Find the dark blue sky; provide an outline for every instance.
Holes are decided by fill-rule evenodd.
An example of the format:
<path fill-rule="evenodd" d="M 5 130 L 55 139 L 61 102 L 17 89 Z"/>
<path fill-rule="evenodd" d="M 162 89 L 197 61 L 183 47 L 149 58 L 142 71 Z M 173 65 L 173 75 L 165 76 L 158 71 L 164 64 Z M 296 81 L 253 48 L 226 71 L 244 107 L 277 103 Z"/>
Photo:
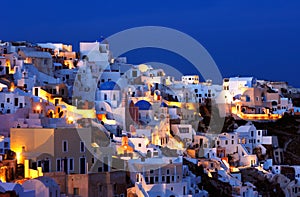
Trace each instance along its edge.
<path fill-rule="evenodd" d="M 0 39 L 5 40 L 25 40 L 33 42 L 62 42 L 72 44 L 77 50 L 79 41 L 96 41 L 101 35 L 108 36 L 125 29 L 138 26 L 151 25 L 164 26 L 176 29 L 188 34 L 198 40 L 209 52 L 216 62 L 224 76 L 233 76 L 237 75 L 246 76 L 254 75 L 258 78 L 287 81 L 292 85 L 300 87 L 299 73 L 300 61 L 300 1 L 256 0 L 248 1 L 234 0 L 197 0 L 193 2 L 187 1 L 145 1 L 141 0 L 113 1 L 42 1 L 38 0 L 18 1 L 10 1 L 6 0 L 1 2 L 0 16 L 1 20 Z M 157 61 L 180 67 L 184 65 L 191 67 L 185 60 L 173 54 L 161 50 L 145 49 L 126 54 L 131 62 L 135 63 Z M 185 69 L 186 75 L 193 70 Z"/>

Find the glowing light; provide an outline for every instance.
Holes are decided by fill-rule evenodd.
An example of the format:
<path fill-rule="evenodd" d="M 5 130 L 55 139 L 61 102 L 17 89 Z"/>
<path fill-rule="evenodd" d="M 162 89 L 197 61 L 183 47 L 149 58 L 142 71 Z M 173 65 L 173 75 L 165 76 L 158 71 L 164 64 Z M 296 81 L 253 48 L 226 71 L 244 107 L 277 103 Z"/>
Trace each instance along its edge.
<path fill-rule="evenodd" d="M 37 111 L 40 111 L 41 110 L 41 106 L 39 105 L 37 105 L 36 108 Z"/>
<path fill-rule="evenodd" d="M 237 111 L 236 107 L 232 107 L 231 109 L 231 113 L 236 115 L 242 119 L 247 120 L 277 120 L 282 118 L 282 115 L 278 114 L 245 114 L 241 112 Z"/>
<path fill-rule="evenodd" d="M 20 164 L 22 159 L 22 157 L 21 152 L 16 152 L 17 163 Z"/>
<path fill-rule="evenodd" d="M 58 99 L 60 99 L 59 100 L 58 104 L 61 105 L 65 106 L 67 110 L 68 111 L 82 116 L 82 118 L 96 118 L 96 114 L 94 109 L 77 109 L 77 107 L 75 106 L 70 105 L 62 101 L 62 98 L 56 98 L 54 99 L 49 93 L 44 90 L 40 89 L 39 90 L 39 97 L 52 103 L 53 104 L 55 104 L 55 99 Z"/>
<path fill-rule="evenodd" d="M 181 150 L 182 149 L 184 148 L 184 145 L 181 141 L 178 146 Z"/>
<path fill-rule="evenodd" d="M 10 92 L 13 92 L 15 89 L 14 83 L 11 83 L 10 88 Z"/>
<path fill-rule="evenodd" d="M 94 142 L 90 145 L 94 148 L 99 148 L 99 145 L 96 143 Z"/>
<path fill-rule="evenodd" d="M 67 118 L 67 122 L 70 124 L 72 124 L 74 122 L 74 118 L 70 116 Z"/>
<path fill-rule="evenodd" d="M 6 178 L 2 175 L 0 177 L 1 182 L 4 183 L 6 182 Z"/>
<path fill-rule="evenodd" d="M 208 177 L 212 178 L 212 174 L 209 172 L 207 172 Z"/>

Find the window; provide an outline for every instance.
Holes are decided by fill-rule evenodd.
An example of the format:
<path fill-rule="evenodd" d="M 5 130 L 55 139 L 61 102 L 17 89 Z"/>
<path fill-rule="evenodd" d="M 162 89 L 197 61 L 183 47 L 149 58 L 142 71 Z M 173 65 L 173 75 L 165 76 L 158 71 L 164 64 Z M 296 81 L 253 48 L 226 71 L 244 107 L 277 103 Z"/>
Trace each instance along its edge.
<path fill-rule="evenodd" d="M 227 141 L 226 139 L 225 144 L 228 145 L 228 140 Z"/>
<path fill-rule="evenodd" d="M 234 144 L 234 140 L 232 140 L 232 144 Z"/>
<path fill-rule="evenodd" d="M 83 141 L 81 141 L 80 144 L 80 151 L 81 153 L 85 152 L 85 145 Z"/>
<path fill-rule="evenodd" d="M 73 195 L 79 195 L 79 188 L 73 188 Z"/>
<path fill-rule="evenodd" d="M 56 171 L 59 172 L 61 171 L 61 159 L 57 159 L 56 162 Z"/>
<path fill-rule="evenodd" d="M 182 133 L 189 133 L 189 128 L 187 127 L 181 127 L 183 128 L 179 128 L 179 132 Z"/>
<path fill-rule="evenodd" d="M 18 106 L 19 105 L 18 102 L 18 98 L 15 98 L 14 101 L 14 106 Z"/>
<path fill-rule="evenodd" d="M 152 174 L 154 172 L 153 169 L 150 169 L 150 173 Z"/>
<path fill-rule="evenodd" d="M 141 143 L 140 144 L 139 142 L 138 147 L 141 147 Z"/>
<path fill-rule="evenodd" d="M 62 143 L 62 148 L 63 152 L 68 152 L 68 143 L 65 139 Z"/>
<path fill-rule="evenodd" d="M 137 77 L 137 71 L 132 71 L 132 77 Z"/>
<path fill-rule="evenodd" d="M 162 182 L 165 182 L 165 176 L 162 176 Z"/>
<path fill-rule="evenodd" d="M 246 95 L 246 102 L 250 102 L 250 100 L 251 100 L 249 96 Z"/>
<path fill-rule="evenodd" d="M 167 174 L 171 173 L 170 172 L 168 168 L 167 170 Z"/>
<path fill-rule="evenodd" d="M 9 103 L 10 102 L 10 98 L 7 98 L 7 103 Z"/>
<path fill-rule="evenodd" d="M 102 192 L 102 185 L 99 185 L 98 187 L 98 191 L 101 192 Z"/>
<path fill-rule="evenodd" d="M 4 108 L 4 103 L 1 103 L 1 108 Z"/>
<path fill-rule="evenodd" d="M 74 159 L 73 158 L 69 158 L 69 171 L 74 171 Z"/>

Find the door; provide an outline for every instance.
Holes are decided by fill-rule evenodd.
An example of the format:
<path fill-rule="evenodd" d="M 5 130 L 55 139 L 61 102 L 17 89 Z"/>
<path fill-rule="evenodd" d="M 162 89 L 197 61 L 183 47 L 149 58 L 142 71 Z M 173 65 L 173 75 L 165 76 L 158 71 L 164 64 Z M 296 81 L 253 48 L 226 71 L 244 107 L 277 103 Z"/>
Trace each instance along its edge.
<path fill-rule="evenodd" d="M 43 163 L 44 161 L 43 166 L 43 172 L 50 172 L 50 161 L 48 160 L 44 160 Z"/>
<path fill-rule="evenodd" d="M 80 157 L 80 174 L 85 174 L 86 172 L 86 160 L 83 156 L 81 159 Z"/>

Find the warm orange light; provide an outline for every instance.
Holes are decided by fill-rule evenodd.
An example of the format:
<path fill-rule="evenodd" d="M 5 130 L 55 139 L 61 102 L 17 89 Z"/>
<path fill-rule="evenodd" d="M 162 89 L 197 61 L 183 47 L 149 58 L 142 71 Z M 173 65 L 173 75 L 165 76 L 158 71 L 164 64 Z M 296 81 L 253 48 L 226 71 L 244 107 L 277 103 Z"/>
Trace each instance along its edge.
<path fill-rule="evenodd" d="M 67 111 L 80 115 L 84 118 L 96 118 L 96 116 L 95 109 L 77 109 L 77 107 L 75 106 L 70 105 L 62 101 L 62 98 L 58 98 L 59 100 L 58 104 L 62 105 L 66 107 Z M 56 98 L 54 99 L 49 93 L 44 90 L 40 89 L 39 92 L 39 97 L 52 103 L 53 104 L 55 104 L 55 99 L 58 99 Z"/>
<path fill-rule="evenodd" d="M 10 92 L 13 92 L 15 90 L 15 86 L 14 83 L 11 83 L 10 88 Z"/>
<path fill-rule="evenodd" d="M 182 149 L 184 148 L 184 146 L 183 142 L 180 142 L 179 144 L 179 148 Z"/>
<path fill-rule="evenodd" d="M 70 116 L 67 118 L 68 123 L 71 124 L 74 122 L 74 118 Z"/>
<path fill-rule="evenodd" d="M 36 110 L 40 111 L 41 110 L 41 106 L 39 105 L 37 105 L 36 108 Z"/>
<path fill-rule="evenodd" d="M 17 163 L 20 164 L 22 159 L 22 157 L 21 152 L 16 152 Z"/>

